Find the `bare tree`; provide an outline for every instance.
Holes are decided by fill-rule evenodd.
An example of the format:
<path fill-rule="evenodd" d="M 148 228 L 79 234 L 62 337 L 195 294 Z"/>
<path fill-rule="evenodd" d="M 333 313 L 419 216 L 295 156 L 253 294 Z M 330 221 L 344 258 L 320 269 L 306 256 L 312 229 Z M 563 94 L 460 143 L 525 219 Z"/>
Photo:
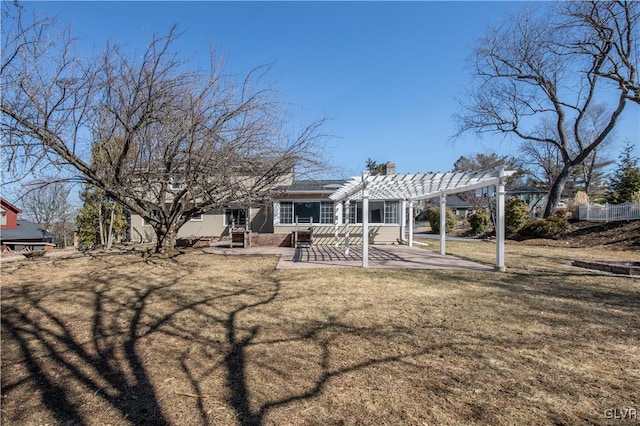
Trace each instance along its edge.
<path fill-rule="evenodd" d="M 528 166 L 528 172 L 529 176 L 547 188 L 551 188 L 563 169 L 562 152 L 554 144 L 543 144 L 530 140 L 525 140 L 520 145 L 520 151 L 523 160 Z M 606 176 L 604 169 L 613 163 L 610 157 L 610 148 L 616 132 L 612 131 L 605 139 L 588 154 L 579 166 L 574 169 L 568 180 L 567 188 L 573 190 L 579 188 L 591 196 L 594 189 L 598 189 L 596 184 Z M 608 118 L 606 114 L 606 108 L 601 104 L 596 104 L 588 111 L 581 123 L 580 133 L 588 140 L 595 139 Z M 547 119 L 543 119 L 539 125 L 537 133 L 546 138 L 553 138 L 556 133 L 555 124 Z M 572 156 L 578 155 L 579 147 L 576 141 L 572 139 L 569 148 Z"/>
<path fill-rule="evenodd" d="M 8 26 L 2 57 L 2 83 L 1 125 L 7 141 L 2 148 L 12 171 L 31 171 L 39 165 L 55 165 L 73 171 L 76 180 L 91 184 L 105 191 L 106 195 L 147 220 L 157 236 L 157 250 L 174 247 L 177 230 L 194 216 L 210 209 L 224 207 L 232 203 L 265 200 L 278 184 L 293 172 L 302 173 L 323 165 L 321 119 L 296 132 L 290 128 L 287 112 L 278 94 L 264 80 L 269 67 L 257 67 L 239 82 L 224 74 L 213 52 L 208 73 L 193 71 L 172 48 L 179 35 L 175 26 L 166 35 L 154 37 L 142 55 L 134 55 L 117 45 L 108 45 L 97 58 L 80 58 L 73 53 L 73 41 L 68 32 L 53 37 L 54 21 L 34 19 L 28 26 L 18 10 Z"/>
<path fill-rule="evenodd" d="M 584 162 L 610 134 L 628 101 L 639 103 L 637 66 L 638 60 L 637 41 L 638 3 L 625 1 L 607 2 L 562 2 L 554 4 L 543 13 L 524 12 L 507 20 L 479 40 L 474 50 L 475 81 L 463 104 L 463 111 L 458 117 L 458 134 L 466 131 L 485 132 L 514 136 L 526 142 L 529 146 L 550 145 L 541 152 L 557 152 L 561 159 L 561 167 L 550 186 L 548 203 L 544 215 L 549 216 L 553 211 L 573 170 Z M 602 113 L 603 118 L 592 131 L 586 132 L 584 123 L 591 119 L 593 110 L 599 108 L 604 97 L 610 99 L 612 106 Z M 553 122 L 553 133 L 542 132 L 540 122 Z"/>
<path fill-rule="evenodd" d="M 21 206 L 24 214 L 42 227 L 46 232 L 52 232 L 52 226 L 58 223 L 69 222 L 70 218 L 72 207 L 68 200 L 71 189 L 69 185 L 62 181 L 57 181 L 35 181 L 23 186 L 24 194 L 21 200 Z"/>
<path fill-rule="evenodd" d="M 73 232 L 72 228 L 75 209 L 69 201 L 71 187 L 67 182 L 53 178 L 46 178 L 38 180 L 31 181 L 23 185 L 21 189 L 22 195 L 19 199 L 24 216 L 38 224 L 43 230 L 54 235 L 57 243 L 63 246 L 67 245 L 69 237 Z"/>

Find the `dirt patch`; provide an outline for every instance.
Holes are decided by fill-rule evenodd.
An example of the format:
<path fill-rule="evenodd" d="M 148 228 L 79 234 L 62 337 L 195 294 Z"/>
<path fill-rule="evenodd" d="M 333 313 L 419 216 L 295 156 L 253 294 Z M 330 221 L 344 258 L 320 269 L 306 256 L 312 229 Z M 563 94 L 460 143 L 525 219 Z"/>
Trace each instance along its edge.
<path fill-rule="evenodd" d="M 232 425 L 289 424 L 488 424 L 607 424 L 614 421 L 606 415 L 640 409 L 636 385 L 640 380 L 640 285 L 637 280 L 597 274 L 569 266 L 572 258 L 586 259 L 603 255 L 603 248 L 593 250 L 507 245 L 508 272 L 375 270 L 274 271 L 277 258 L 219 256 L 193 251 L 168 259 L 130 254 L 2 264 L 2 424 Z M 494 250 L 478 249 L 479 242 L 450 242 L 447 247 L 454 254 L 491 264 Z M 634 259 L 636 252 L 616 252 L 617 259 Z"/>
<path fill-rule="evenodd" d="M 565 247 L 583 247 L 587 248 L 598 247 L 604 247 L 608 250 L 640 250 L 640 221 L 599 223 L 581 221 L 572 223 L 566 234 L 560 238 L 554 240 L 550 239 L 531 239 L 520 241 L 510 240 L 509 243 L 542 246 Z"/>

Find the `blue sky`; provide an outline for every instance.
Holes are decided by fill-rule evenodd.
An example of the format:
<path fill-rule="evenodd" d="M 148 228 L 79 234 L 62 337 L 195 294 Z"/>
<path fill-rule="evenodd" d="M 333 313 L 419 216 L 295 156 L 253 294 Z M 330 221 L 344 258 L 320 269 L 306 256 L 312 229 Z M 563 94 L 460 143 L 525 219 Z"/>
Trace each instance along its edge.
<path fill-rule="evenodd" d="M 459 107 L 455 97 L 461 97 L 471 75 L 466 62 L 470 52 L 469 48 L 488 25 L 501 19 L 506 13 L 520 10 L 524 4 L 520 2 L 159 2 L 79 2 L 27 2 L 25 7 L 58 17 L 59 24 L 71 26 L 73 34 L 82 39 L 81 48 L 101 50 L 107 40 L 128 45 L 140 51 L 154 34 L 165 34 L 172 24 L 177 24 L 184 33 L 176 46 L 199 67 L 207 67 L 210 44 L 214 44 L 218 53 L 225 58 L 227 71 L 241 76 L 257 65 L 273 64 L 268 80 L 273 81 L 285 100 L 293 105 L 293 118 L 299 125 L 324 116 L 333 117 L 323 130 L 335 136 L 328 141 L 332 162 L 340 168 L 344 177 L 360 174 L 368 157 L 380 162 L 395 161 L 399 173 L 449 171 L 458 157 L 485 151 L 514 154 L 514 145 L 498 136 L 485 136 L 481 141 L 472 133 L 451 142 L 455 129 L 453 117 Z M 619 139 L 628 139 L 640 149 L 639 107 L 629 104 L 618 130 Z"/>

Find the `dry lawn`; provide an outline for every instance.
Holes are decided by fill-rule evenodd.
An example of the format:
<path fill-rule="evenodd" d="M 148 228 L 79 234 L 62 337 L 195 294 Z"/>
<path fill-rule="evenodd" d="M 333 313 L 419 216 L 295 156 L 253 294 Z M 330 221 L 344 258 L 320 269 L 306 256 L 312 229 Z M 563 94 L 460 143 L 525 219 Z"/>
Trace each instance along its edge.
<path fill-rule="evenodd" d="M 636 424 L 638 419 L 610 418 L 640 410 L 640 281 L 629 278 L 611 276 L 568 266 L 573 259 L 638 260 L 638 253 L 507 245 L 507 273 L 467 271 L 351 270 L 337 269 L 275 271 L 276 257 L 223 257 L 195 251 L 169 259 L 114 255 L 65 260 L 35 260 L 2 266 L 2 425 L 142 425 L 364 424 L 379 425 Z M 495 259 L 493 243 L 448 242 L 449 252 L 491 264 Z"/>

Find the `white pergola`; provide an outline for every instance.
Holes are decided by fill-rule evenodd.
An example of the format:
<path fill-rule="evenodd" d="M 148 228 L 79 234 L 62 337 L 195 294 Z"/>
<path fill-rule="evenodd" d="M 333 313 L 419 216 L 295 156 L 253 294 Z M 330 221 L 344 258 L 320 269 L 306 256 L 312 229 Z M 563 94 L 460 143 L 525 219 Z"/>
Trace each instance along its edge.
<path fill-rule="evenodd" d="M 369 200 L 402 200 L 402 213 L 401 236 L 405 235 L 405 218 L 407 202 L 409 210 L 409 234 L 408 245 L 413 247 L 414 213 L 414 202 L 432 198 L 440 197 L 440 254 L 445 255 L 446 239 L 445 227 L 446 213 L 446 196 L 448 195 L 490 186 L 496 186 L 496 270 L 505 272 L 504 253 L 504 223 L 505 179 L 516 172 L 501 169 L 473 173 L 438 173 L 416 174 L 374 175 L 363 173 L 361 177 L 352 178 L 329 196 L 334 202 L 336 244 L 339 236 L 339 203 L 343 203 L 346 210 L 345 237 L 345 253 L 349 253 L 349 201 L 362 201 L 363 211 L 362 267 L 368 267 L 368 243 L 369 225 L 368 221 Z"/>

